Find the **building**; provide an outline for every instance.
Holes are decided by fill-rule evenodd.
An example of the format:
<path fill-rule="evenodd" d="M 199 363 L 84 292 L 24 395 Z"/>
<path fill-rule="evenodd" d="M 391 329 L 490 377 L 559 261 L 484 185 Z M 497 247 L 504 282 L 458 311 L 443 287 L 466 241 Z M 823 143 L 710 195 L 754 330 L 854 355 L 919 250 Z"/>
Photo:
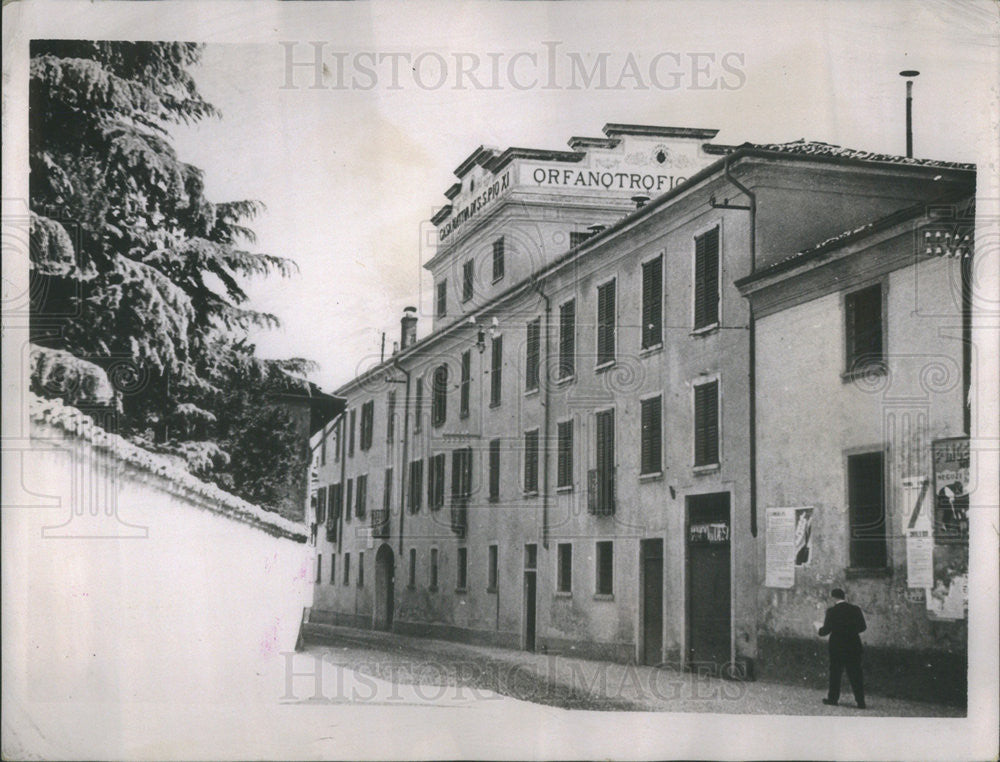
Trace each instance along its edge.
<path fill-rule="evenodd" d="M 759 658 L 759 635 L 773 635 L 771 603 L 761 591 L 765 465 L 756 428 L 760 400 L 777 401 L 759 384 L 753 304 L 736 285 L 837 234 L 912 207 L 971 191 L 975 173 L 970 166 L 855 152 L 821 143 L 728 146 L 706 143 L 716 131 L 609 124 L 603 138 L 572 138 L 569 151 L 478 149 L 458 167 L 447 205 L 434 217 L 440 246 L 426 265 L 434 277 L 435 318 L 431 334 L 417 340 L 412 310 L 402 318 L 399 352 L 336 391 L 348 408 L 318 441 L 316 519 L 328 527 L 318 540 L 315 595 L 310 621 L 378 627 L 527 649 L 709 669 L 715 673 L 751 675 Z"/>

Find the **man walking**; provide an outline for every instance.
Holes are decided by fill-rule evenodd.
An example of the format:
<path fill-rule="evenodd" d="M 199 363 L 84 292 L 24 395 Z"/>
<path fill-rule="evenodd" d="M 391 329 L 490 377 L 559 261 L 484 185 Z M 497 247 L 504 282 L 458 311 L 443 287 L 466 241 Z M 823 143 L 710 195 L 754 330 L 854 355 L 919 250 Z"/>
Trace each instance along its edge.
<path fill-rule="evenodd" d="M 823 699 L 823 703 L 829 705 L 838 705 L 842 672 L 846 669 L 858 708 L 864 709 L 866 705 L 864 697 L 862 669 L 862 654 L 863 648 L 859 634 L 866 630 L 866 622 L 860 608 L 847 602 L 845 592 L 839 588 L 831 590 L 831 595 L 835 602 L 826 612 L 825 619 L 818 631 L 819 637 L 829 635 L 829 688 L 828 697 Z"/>

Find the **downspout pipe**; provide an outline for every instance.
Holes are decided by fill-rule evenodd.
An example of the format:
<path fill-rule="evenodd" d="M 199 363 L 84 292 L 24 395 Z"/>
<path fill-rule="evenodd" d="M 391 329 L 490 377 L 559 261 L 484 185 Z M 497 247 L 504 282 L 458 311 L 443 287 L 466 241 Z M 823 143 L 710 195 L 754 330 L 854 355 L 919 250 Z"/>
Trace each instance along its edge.
<path fill-rule="evenodd" d="M 402 457 L 402 462 L 400 466 L 400 490 L 399 503 L 400 507 L 399 526 L 399 546 L 400 563 L 402 562 L 404 547 L 404 529 L 406 492 L 408 464 L 409 422 L 411 386 L 411 372 L 402 367 L 397 358 L 393 357 L 393 366 L 405 375 L 404 411 Z"/>
<path fill-rule="evenodd" d="M 548 550 L 549 544 L 548 522 L 549 506 L 549 478 L 550 400 L 549 368 L 550 342 L 551 301 L 545 293 L 537 279 L 532 279 L 532 286 L 543 300 L 545 305 L 544 351 L 544 362 L 539 370 L 539 382 L 544 384 L 543 413 L 542 464 L 543 487 L 542 498 L 542 540 L 543 548 Z M 542 380 L 542 370 L 546 374 Z"/>
<path fill-rule="evenodd" d="M 756 359 L 755 318 L 752 300 L 748 300 L 749 313 L 748 328 L 749 345 L 748 352 L 749 422 L 749 470 L 750 492 L 750 533 L 755 538 L 758 534 L 757 503 L 757 448 L 756 425 Z M 749 199 L 750 229 L 749 249 L 750 255 L 750 273 L 756 270 L 756 217 L 757 205 L 756 194 L 733 177 L 730 168 L 730 156 L 726 155 L 723 167 L 725 179 L 734 186 Z"/>
<path fill-rule="evenodd" d="M 346 504 L 346 474 L 347 446 L 345 438 L 347 413 L 346 409 L 341 415 L 337 425 L 339 426 L 338 438 L 338 442 L 341 464 L 340 498 L 339 515 L 337 521 L 338 525 L 337 540 L 337 549 L 338 555 L 342 550 L 342 540 L 344 532 L 345 518 L 345 513 L 350 508 Z"/>

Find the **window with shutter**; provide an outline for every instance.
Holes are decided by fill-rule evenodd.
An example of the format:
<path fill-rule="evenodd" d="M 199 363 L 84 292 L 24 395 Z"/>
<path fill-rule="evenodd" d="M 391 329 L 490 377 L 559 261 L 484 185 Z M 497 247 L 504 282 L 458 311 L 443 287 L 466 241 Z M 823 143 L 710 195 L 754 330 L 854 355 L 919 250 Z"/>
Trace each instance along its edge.
<path fill-rule="evenodd" d="M 367 507 L 367 475 L 361 475 L 356 478 L 356 516 L 359 518 L 365 518 Z"/>
<path fill-rule="evenodd" d="M 571 378 L 575 373 L 575 300 L 570 300 L 560 306 L 559 362 L 559 379 Z"/>
<path fill-rule="evenodd" d="M 615 279 L 598 287 L 597 298 L 597 362 L 598 366 L 615 361 Z"/>
<path fill-rule="evenodd" d="M 502 359 L 503 351 L 502 336 L 496 336 L 492 338 L 491 348 L 490 393 L 490 405 L 499 405 L 501 401 L 502 375 Z"/>
<path fill-rule="evenodd" d="M 320 487 L 317 492 L 316 517 L 317 524 L 322 524 L 325 520 L 326 516 L 327 498 L 327 487 Z"/>
<path fill-rule="evenodd" d="M 350 583 L 350 570 L 351 566 L 350 561 L 350 553 L 345 553 L 344 558 L 344 562 L 343 585 L 347 587 Z"/>
<path fill-rule="evenodd" d="M 436 590 L 438 586 L 438 548 L 432 548 L 430 552 L 430 564 L 429 589 Z"/>
<path fill-rule="evenodd" d="M 493 252 L 493 281 L 495 282 L 503 278 L 505 273 L 505 242 L 503 237 L 502 237 L 493 242 L 492 248 Z"/>
<path fill-rule="evenodd" d="M 642 265 L 642 348 L 649 348 L 662 343 L 662 255 Z"/>
<path fill-rule="evenodd" d="M 329 584 L 333 586 L 336 582 L 336 554 L 332 554 L 331 557 Z"/>
<path fill-rule="evenodd" d="M 884 457 L 882 452 L 873 452 L 848 457 L 848 495 L 850 526 L 850 563 L 852 567 L 869 569 L 884 568 L 887 563 L 887 526 L 886 522 L 884 476 Z"/>
<path fill-rule="evenodd" d="M 562 488 L 571 487 L 573 483 L 573 420 L 557 423 L 557 441 L 558 445 L 557 462 L 557 486 Z"/>
<path fill-rule="evenodd" d="M 869 369 L 884 362 L 883 350 L 882 289 L 881 283 L 845 295 L 846 372 L 850 372 Z"/>
<path fill-rule="evenodd" d="M 718 412 L 718 381 L 714 381 L 694 386 L 695 402 L 694 419 L 695 429 L 695 440 L 694 444 L 695 454 L 695 466 L 715 465 L 719 463 Z"/>
<path fill-rule="evenodd" d="M 318 584 L 322 582 L 322 554 L 318 554 L 316 564 L 316 575 L 315 582 Z"/>
<path fill-rule="evenodd" d="M 350 422 L 349 429 L 348 455 L 353 457 L 355 449 L 356 412 L 353 408 L 350 412 L 349 418 Z"/>
<path fill-rule="evenodd" d="M 596 543 L 596 588 L 595 592 L 599 595 L 613 595 L 613 541 L 600 541 Z"/>
<path fill-rule="evenodd" d="M 540 335 L 540 319 L 534 319 L 527 324 L 526 356 L 525 378 L 526 382 L 525 386 L 527 391 L 537 390 L 539 386 Z"/>
<path fill-rule="evenodd" d="M 447 313 L 447 284 L 446 280 L 441 280 L 436 287 L 436 317 L 444 317 Z"/>
<path fill-rule="evenodd" d="M 695 305 L 694 328 L 699 329 L 708 327 L 718 323 L 719 279 L 719 229 L 717 227 L 695 238 Z"/>
<path fill-rule="evenodd" d="M 488 545 L 488 565 L 487 592 L 496 592 L 498 584 L 498 547 L 496 544 Z"/>
<path fill-rule="evenodd" d="M 474 290 L 474 264 L 473 260 L 468 260 L 463 265 L 463 285 L 462 298 L 463 302 L 468 301 L 472 298 Z"/>
<path fill-rule="evenodd" d="M 396 391 L 389 391 L 387 399 L 387 410 L 386 431 L 387 441 L 391 444 L 394 437 L 395 423 L 396 399 Z"/>
<path fill-rule="evenodd" d="M 589 487 L 591 492 L 588 503 L 592 512 L 602 515 L 609 515 L 615 512 L 615 433 L 614 410 L 610 409 L 595 413 L 596 429 L 596 459 L 593 483 Z"/>
<path fill-rule="evenodd" d="M 415 588 L 416 578 L 416 548 L 410 548 L 409 551 L 408 578 L 408 588 Z"/>
<path fill-rule="evenodd" d="M 434 374 L 432 396 L 432 423 L 435 427 L 440 426 L 445 422 L 447 414 L 447 399 L 448 369 L 446 365 L 441 365 L 436 368 Z"/>
<path fill-rule="evenodd" d="M 467 586 L 467 548 L 461 547 L 457 549 L 457 558 L 456 569 L 457 573 L 456 584 L 456 589 L 464 591 Z"/>
<path fill-rule="evenodd" d="M 489 501 L 494 502 L 499 501 L 500 489 L 500 439 L 492 439 L 489 444 Z"/>
<path fill-rule="evenodd" d="M 417 378 L 415 384 L 415 388 L 413 409 L 414 415 L 414 435 L 422 431 L 422 413 L 424 386 L 423 378 Z"/>
<path fill-rule="evenodd" d="M 471 351 L 467 350 L 461 356 L 460 406 L 460 417 L 465 418 L 469 416 L 470 400 L 471 370 Z"/>
<path fill-rule="evenodd" d="M 533 493 L 538 491 L 538 429 L 525 432 L 524 467 L 524 488 L 525 492 Z"/>
<path fill-rule="evenodd" d="M 354 479 L 348 479 L 347 482 L 344 513 L 345 522 L 350 522 L 354 507 Z"/>
<path fill-rule="evenodd" d="M 640 459 L 641 467 L 640 473 L 644 475 L 662 472 L 662 444 L 661 440 L 662 426 L 662 396 L 641 400 L 641 455 Z"/>
<path fill-rule="evenodd" d="M 557 548 L 557 592 L 564 593 L 570 593 L 572 589 L 572 543 L 558 543 Z"/>
<path fill-rule="evenodd" d="M 358 555 L 357 583 L 357 587 L 363 587 L 364 583 L 364 571 L 365 567 L 364 562 L 364 552 L 359 552 Z"/>
<path fill-rule="evenodd" d="M 410 463 L 410 471 L 408 489 L 408 500 L 411 513 L 416 513 L 420 511 L 423 486 L 423 460 L 415 460 Z"/>
<path fill-rule="evenodd" d="M 390 467 L 385 469 L 384 476 L 383 509 L 387 514 L 391 507 L 393 482 L 393 469 Z"/>

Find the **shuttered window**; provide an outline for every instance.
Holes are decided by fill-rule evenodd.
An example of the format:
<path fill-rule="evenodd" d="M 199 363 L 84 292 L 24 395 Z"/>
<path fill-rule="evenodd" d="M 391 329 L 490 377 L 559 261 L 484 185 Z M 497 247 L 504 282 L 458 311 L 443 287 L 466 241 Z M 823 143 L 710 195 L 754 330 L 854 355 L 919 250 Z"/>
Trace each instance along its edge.
<path fill-rule="evenodd" d="M 641 474 L 654 474 L 662 471 L 662 396 L 641 400 L 641 452 L 640 456 Z"/>
<path fill-rule="evenodd" d="M 374 401 L 370 400 L 362 405 L 361 422 L 361 438 L 360 447 L 363 451 L 371 448 L 373 436 L 374 412 Z"/>
<path fill-rule="evenodd" d="M 501 401 L 502 375 L 503 349 L 502 336 L 492 337 L 491 350 L 490 391 L 490 405 L 499 405 Z"/>
<path fill-rule="evenodd" d="M 642 348 L 649 348 L 662 343 L 662 255 L 642 265 Z"/>
<path fill-rule="evenodd" d="M 487 592 L 496 592 L 498 584 L 498 545 L 493 544 L 488 546 L 488 565 L 487 588 Z"/>
<path fill-rule="evenodd" d="M 505 273 L 505 242 L 503 236 L 493 242 L 492 249 L 493 258 L 492 259 L 492 276 L 494 282 L 503 278 Z"/>
<path fill-rule="evenodd" d="M 539 386 L 540 335 L 540 319 L 535 319 L 527 324 L 525 382 L 525 387 L 527 391 L 537 390 Z"/>
<path fill-rule="evenodd" d="M 467 565 L 468 559 L 467 548 L 461 547 L 457 549 L 456 576 L 456 588 L 459 590 L 465 590 L 467 586 Z"/>
<path fill-rule="evenodd" d="M 597 292 L 597 364 L 601 365 L 615 361 L 615 279 L 598 287 Z"/>
<path fill-rule="evenodd" d="M 460 406 L 460 418 L 468 417 L 469 413 L 470 403 L 471 369 L 471 351 L 467 350 L 461 354 Z"/>
<path fill-rule="evenodd" d="M 614 409 L 609 409 L 595 413 L 596 435 L 596 467 L 588 479 L 588 508 L 590 512 L 600 515 L 609 515 L 615 512 L 615 424 Z"/>
<path fill-rule="evenodd" d="M 384 478 L 383 509 L 387 514 L 391 507 L 393 483 L 393 469 L 390 467 L 385 469 Z"/>
<path fill-rule="evenodd" d="M 883 361 L 882 287 L 880 283 L 845 296 L 846 339 L 846 368 L 848 372 L 860 370 L 879 364 Z"/>
<path fill-rule="evenodd" d="M 441 280 L 436 287 L 436 317 L 444 317 L 447 313 L 447 284 L 446 280 Z"/>
<path fill-rule="evenodd" d="M 409 551 L 408 578 L 408 588 L 415 588 L 416 580 L 416 548 L 410 548 Z"/>
<path fill-rule="evenodd" d="M 327 532 L 327 539 L 333 543 L 337 540 L 338 527 L 342 509 L 343 491 L 343 485 L 339 483 L 330 486 L 328 493 Z"/>
<path fill-rule="evenodd" d="M 413 407 L 414 417 L 414 434 L 419 433 L 422 429 L 422 417 L 423 397 L 424 389 L 423 378 L 417 378 L 415 385 L 415 390 Z"/>
<path fill-rule="evenodd" d="M 441 365 L 436 368 L 434 372 L 432 395 L 432 425 L 436 427 L 444 424 L 447 414 L 447 399 L 448 369 L 446 365 Z"/>
<path fill-rule="evenodd" d="M 527 492 L 538 492 L 538 439 L 539 435 L 538 428 L 524 433 L 524 490 Z"/>
<path fill-rule="evenodd" d="M 885 504 L 884 473 L 884 460 L 882 451 L 848 457 L 848 495 L 850 522 L 850 563 L 852 567 L 869 569 L 884 568 L 887 563 L 887 530 Z"/>
<path fill-rule="evenodd" d="M 350 571 L 351 567 L 350 560 L 351 560 L 350 553 L 345 553 L 344 558 L 344 562 L 343 585 L 347 587 L 350 583 Z"/>
<path fill-rule="evenodd" d="M 445 463 L 445 456 L 443 453 L 432 456 L 428 461 L 428 501 L 429 509 L 434 510 L 439 510 L 444 505 Z"/>
<path fill-rule="evenodd" d="M 438 548 L 432 548 L 430 552 L 430 563 L 429 588 L 432 590 L 436 590 L 438 586 Z"/>
<path fill-rule="evenodd" d="M 344 508 L 344 517 L 346 522 L 350 522 L 354 508 L 353 500 L 354 500 L 354 479 L 348 479 L 346 488 Z"/>
<path fill-rule="evenodd" d="M 316 520 L 317 524 L 322 524 L 325 520 L 326 516 L 327 498 L 327 487 L 320 487 L 317 492 L 316 513 Z"/>
<path fill-rule="evenodd" d="M 472 448 L 460 448 L 452 451 L 452 471 L 451 492 L 453 501 L 462 501 L 471 496 L 472 486 Z M 442 482 L 443 480 L 443 468 L 442 470 Z M 443 455 L 439 456 L 443 459 Z"/>
<path fill-rule="evenodd" d="M 364 518 L 367 510 L 367 475 L 361 475 L 356 478 L 356 509 L 355 513 L 358 518 Z"/>
<path fill-rule="evenodd" d="M 489 444 L 489 500 L 495 502 L 499 500 L 500 492 L 500 439 L 492 439 Z"/>
<path fill-rule="evenodd" d="M 572 544 L 568 543 L 559 543 L 557 546 L 557 592 L 566 593 L 570 593 L 572 589 Z"/>
<path fill-rule="evenodd" d="M 415 460 L 410 463 L 410 468 L 408 490 L 408 500 L 411 513 L 418 513 L 421 507 L 423 484 L 423 460 Z"/>
<path fill-rule="evenodd" d="M 714 381 L 694 386 L 694 432 L 695 466 L 713 465 L 719 463 L 719 439 L 718 422 L 719 418 L 718 403 L 718 381 Z"/>
<path fill-rule="evenodd" d="M 356 412 L 356 409 L 351 409 L 349 417 L 350 422 L 349 429 L 348 455 L 353 457 L 355 449 Z"/>
<path fill-rule="evenodd" d="M 386 432 L 387 441 L 391 443 L 394 437 L 395 425 L 396 401 L 396 391 L 390 391 L 387 396 L 387 409 Z"/>
<path fill-rule="evenodd" d="M 359 552 L 358 557 L 357 586 L 358 587 L 363 587 L 364 583 L 364 552 Z"/>
<path fill-rule="evenodd" d="M 570 300 L 560 306 L 559 349 L 559 378 L 563 379 L 575 375 L 575 300 Z"/>
<path fill-rule="evenodd" d="M 695 238 L 695 303 L 694 328 L 699 329 L 718 323 L 719 279 L 719 229 L 717 227 Z"/>
<path fill-rule="evenodd" d="M 600 595 L 613 595 L 613 541 L 598 541 L 595 546 L 596 552 L 596 588 L 595 592 Z"/>
<path fill-rule="evenodd" d="M 331 585 L 335 584 L 336 580 L 336 554 L 332 554 L 331 557 L 329 584 Z"/>
<path fill-rule="evenodd" d="M 463 265 L 463 283 L 462 298 L 463 302 L 468 301 L 472 298 L 474 289 L 474 260 L 468 260 Z"/>
<path fill-rule="evenodd" d="M 318 554 L 316 564 L 316 575 L 315 582 L 318 584 L 322 582 L 322 554 Z"/>
<path fill-rule="evenodd" d="M 573 483 L 573 421 L 569 420 L 557 423 L 557 444 L 558 448 L 557 459 L 557 487 L 571 487 Z"/>

